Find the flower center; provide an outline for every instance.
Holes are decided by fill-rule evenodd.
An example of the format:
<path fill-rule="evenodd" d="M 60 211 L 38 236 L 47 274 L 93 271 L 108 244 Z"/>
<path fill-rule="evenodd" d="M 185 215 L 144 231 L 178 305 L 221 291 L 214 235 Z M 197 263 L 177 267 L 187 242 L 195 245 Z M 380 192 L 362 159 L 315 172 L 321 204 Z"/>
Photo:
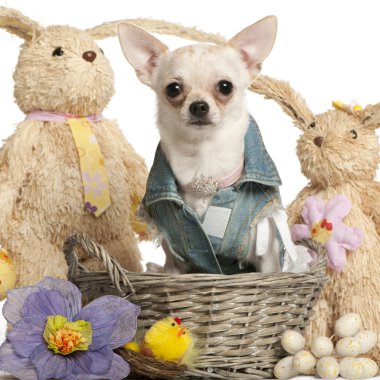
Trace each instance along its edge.
<path fill-rule="evenodd" d="M 333 223 L 328 221 L 327 222 L 327 218 L 322 220 L 314 223 L 311 228 L 311 236 L 313 240 L 323 244 L 327 243 L 327 241 L 331 238 L 333 230 Z"/>
<path fill-rule="evenodd" d="M 55 346 L 59 351 L 61 353 L 65 355 L 73 352 L 75 348 L 81 344 L 86 343 L 86 338 L 82 337 L 82 334 L 65 328 L 61 328 L 63 329 L 58 330 L 55 335 L 51 334 L 49 336 L 49 345 Z"/>
<path fill-rule="evenodd" d="M 91 323 L 83 320 L 79 320 L 74 322 L 70 322 L 63 316 L 58 315 L 48 317 L 44 332 L 44 339 L 48 344 L 48 348 L 52 350 L 57 354 L 66 355 L 78 350 L 88 350 L 88 348 L 92 342 L 92 332 Z"/>

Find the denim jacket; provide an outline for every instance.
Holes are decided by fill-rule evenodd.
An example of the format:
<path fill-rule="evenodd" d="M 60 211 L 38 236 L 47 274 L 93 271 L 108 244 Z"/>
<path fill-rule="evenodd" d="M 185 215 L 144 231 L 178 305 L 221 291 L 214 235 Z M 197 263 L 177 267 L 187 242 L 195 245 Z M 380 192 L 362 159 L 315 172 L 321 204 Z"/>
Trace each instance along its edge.
<path fill-rule="evenodd" d="M 250 248 L 250 228 L 256 224 L 258 219 L 266 207 L 281 202 L 278 187 L 281 183 L 276 167 L 266 150 L 258 126 L 251 116 L 245 137 L 244 170 L 241 178 L 230 187 L 219 189 L 213 197 L 210 205 L 220 207 L 232 209 L 223 239 L 207 235 L 202 226 L 202 221 L 193 210 L 184 203 L 179 193 L 175 178 L 162 150 L 159 144 L 148 179 L 146 192 L 142 204 L 165 239 L 171 252 L 176 258 L 191 264 L 191 271 L 196 272 L 222 274 L 232 274 L 255 270 L 252 264 L 246 264 L 245 260 Z"/>

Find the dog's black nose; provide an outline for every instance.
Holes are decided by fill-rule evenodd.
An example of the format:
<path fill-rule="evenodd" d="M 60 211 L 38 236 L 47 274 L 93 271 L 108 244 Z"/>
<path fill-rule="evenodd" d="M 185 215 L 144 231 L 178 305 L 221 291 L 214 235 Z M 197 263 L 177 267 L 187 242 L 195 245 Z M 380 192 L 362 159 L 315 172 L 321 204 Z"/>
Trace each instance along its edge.
<path fill-rule="evenodd" d="M 203 101 L 196 101 L 192 103 L 191 103 L 189 107 L 189 110 L 191 114 L 197 117 L 202 117 L 204 116 L 208 113 L 209 109 L 209 104 Z"/>
<path fill-rule="evenodd" d="M 82 58 L 87 61 L 89 62 L 93 62 L 94 61 L 96 57 L 96 53 L 93 51 L 87 51 L 83 53 Z"/>
<path fill-rule="evenodd" d="M 314 144 L 320 148 L 321 148 L 323 141 L 323 137 L 319 136 L 314 139 Z"/>

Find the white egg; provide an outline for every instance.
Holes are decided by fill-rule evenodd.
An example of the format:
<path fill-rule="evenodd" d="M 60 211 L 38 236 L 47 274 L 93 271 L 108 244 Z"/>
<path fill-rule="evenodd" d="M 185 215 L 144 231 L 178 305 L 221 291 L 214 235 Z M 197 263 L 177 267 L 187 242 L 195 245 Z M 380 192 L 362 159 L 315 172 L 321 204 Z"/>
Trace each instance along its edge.
<path fill-rule="evenodd" d="M 335 350 L 338 355 L 342 357 L 355 357 L 359 354 L 361 349 L 361 345 L 359 341 L 355 338 L 353 337 L 346 337 L 341 339 L 336 343 Z"/>
<path fill-rule="evenodd" d="M 364 378 L 371 378 L 377 375 L 378 371 L 378 366 L 374 360 L 367 358 L 358 358 L 358 361 L 364 365 L 365 371 L 363 379 Z"/>
<path fill-rule="evenodd" d="M 340 361 L 340 374 L 343 378 L 350 379 L 363 379 L 365 375 L 365 367 L 363 363 L 361 362 L 359 358 L 347 357 Z"/>
<path fill-rule="evenodd" d="M 298 373 L 293 367 L 293 356 L 287 356 L 279 361 L 275 366 L 274 369 L 274 374 L 276 378 L 281 379 L 289 379 L 298 375 Z"/>
<path fill-rule="evenodd" d="M 355 335 L 360 329 L 362 325 L 362 321 L 360 316 L 356 313 L 349 313 L 351 314 L 346 314 L 339 318 L 335 323 L 335 325 L 334 330 L 336 335 L 341 338 L 346 337 L 351 337 Z"/>
<path fill-rule="evenodd" d="M 368 352 L 376 345 L 377 341 L 377 335 L 375 332 L 368 330 L 362 330 L 355 334 L 354 338 L 358 340 L 361 346 L 360 353 L 361 354 L 367 353 Z"/>
<path fill-rule="evenodd" d="M 283 347 L 287 352 L 291 354 L 295 354 L 296 353 L 304 348 L 305 340 L 303 336 L 298 332 L 294 330 L 288 330 L 283 333 L 281 339 L 281 343 Z"/>
<path fill-rule="evenodd" d="M 334 379 L 338 377 L 339 376 L 340 368 L 338 361 L 333 357 L 329 356 L 328 356 L 321 358 L 318 362 L 316 368 L 318 375 L 323 379 Z"/>
<path fill-rule="evenodd" d="M 331 355 L 333 351 L 333 344 L 331 340 L 327 337 L 323 336 L 319 336 L 314 339 L 311 345 L 311 352 L 318 358 L 320 358 Z"/>
<path fill-rule="evenodd" d="M 293 362 L 293 366 L 299 373 L 304 374 L 309 374 L 313 373 L 314 368 L 316 364 L 316 359 L 311 352 L 306 350 L 303 350 L 298 352 L 294 355 Z"/>

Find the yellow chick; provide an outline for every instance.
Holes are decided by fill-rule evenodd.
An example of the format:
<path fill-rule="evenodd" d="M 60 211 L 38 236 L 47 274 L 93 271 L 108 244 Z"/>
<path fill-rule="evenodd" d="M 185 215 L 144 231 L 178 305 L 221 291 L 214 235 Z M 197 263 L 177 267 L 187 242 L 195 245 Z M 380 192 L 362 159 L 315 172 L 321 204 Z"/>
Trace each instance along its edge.
<path fill-rule="evenodd" d="M 194 345 L 194 338 L 188 329 L 181 325 L 181 320 L 177 317 L 167 317 L 167 318 L 160 320 L 151 326 L 151 328 L 146 332 L 142 343 L 139 345 L 134 342 L 128 343 L 125 347 L 131 350 L 142 353 L 147 356 L 156 358 L 165 361 L 175 362 L 181 364 L 187 364 L 187 358 L 190 358 Z"/>
<path fill-rule="evenodd" d="M 0 247 L 0 301 L 6 298 L 7 294 L 7 291 L 15 287 L 16 279 L 16 274 L 13 265 L 12 261 L 6 249 Z"/>

